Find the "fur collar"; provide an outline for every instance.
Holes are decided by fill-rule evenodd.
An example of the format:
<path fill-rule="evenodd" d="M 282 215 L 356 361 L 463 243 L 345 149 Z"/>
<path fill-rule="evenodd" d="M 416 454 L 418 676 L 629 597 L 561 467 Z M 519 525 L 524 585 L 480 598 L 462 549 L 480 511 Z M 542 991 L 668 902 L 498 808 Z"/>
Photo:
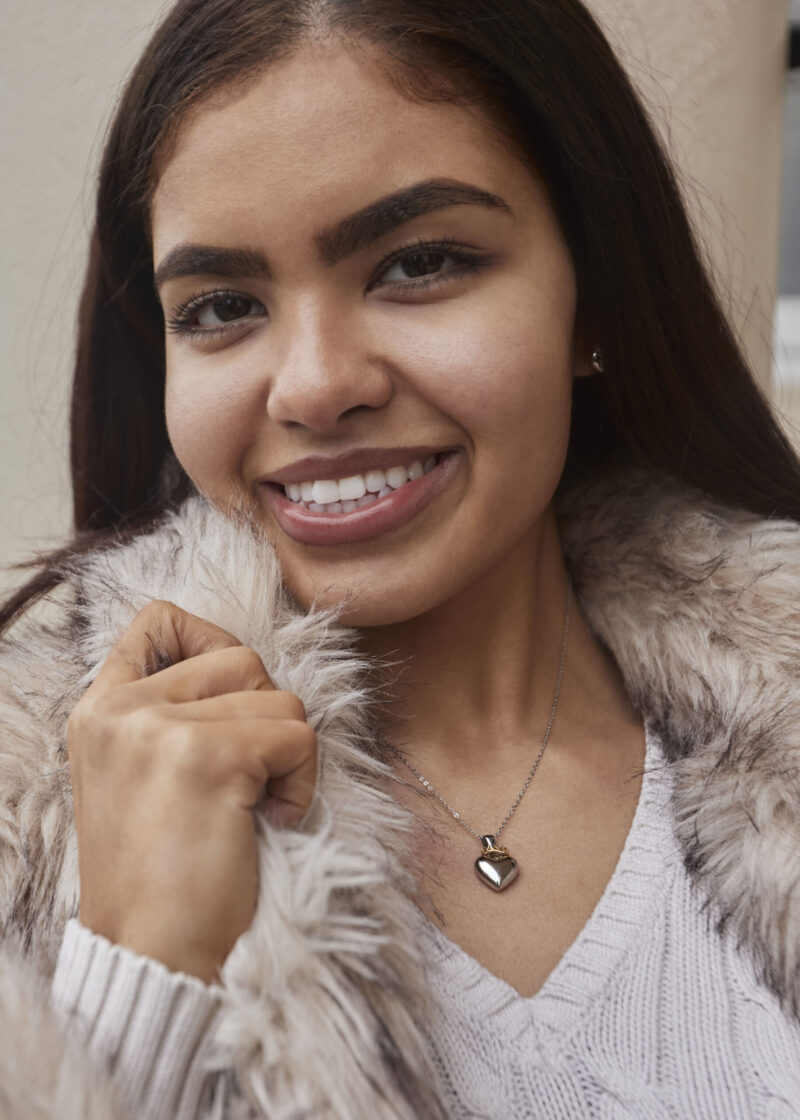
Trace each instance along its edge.
<path fill-rule="evenodd" d="M 63 743 L 66 717 L 122 631 L 150 598 L 165 598 L 223 627 L 258 651 L 277 686 L 299 693 L 319 738 L 318 796 L 301 829 L 281 831 L 257 821 L 262 890 L 253 922 L 223 966 L 224 1011 L 218 1036 L 219 1068 L 235 1065 L 243 1098 L 232 1116 L 313 1117 L 336 1120 L 437 1118 L 444 1115 L 424 1040 L 426 994 L 414 930 L 417 910 L 404 856 L 412 825 L 408 812 L 381 791 L 381 779 L 393 771 L 382 761 L 370 731 L 371 693 L 348 630 L 336 625 L 332 612 L 302 614 L 282 590 L 277 561 L 269 545 L 243 524 L 233 524 L 197 495 L 149 535 L 75 563 L 55 622 L 22 621 L 3 643 L 0 671 L 0 916 L 6 936 L 0 956 L 0 1037 L 16 1040 L 0 1052 L 0 1086 L 10 1086 L 6 1114 L 14 1120 L 32 1115 L 23 1086 L 43 1079 L 53 1087 L 42 1117 L 109 1118 L 106 1088 L 84 1064 L 47 1018 L 45 979 L 51 974 L 65 921 L 78 909 L 77 850 Z M 571 491 L 559 504 L 563 544 L 578 598 L 592 628 L 614 655 L 637 709 L 659 729 L 675 774 L 674 821 L 689 869 L 720 928 L 729 925 L 789 1014 L 800 1014 L 800 524 L 746 515 L 645 471 L 629 471 Z"/>

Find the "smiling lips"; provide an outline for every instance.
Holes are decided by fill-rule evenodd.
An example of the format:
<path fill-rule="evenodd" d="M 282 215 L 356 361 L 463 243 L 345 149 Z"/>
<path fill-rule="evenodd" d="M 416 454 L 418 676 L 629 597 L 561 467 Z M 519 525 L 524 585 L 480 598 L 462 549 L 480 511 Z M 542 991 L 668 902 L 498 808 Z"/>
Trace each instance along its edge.
<path fill-rule="evenodd" d="M 428 456 L 425 460 L 415 459 L 406 466 L 401 464 L 383 469 L 376 468 L 341 478 L 287 483 L 265 482 L 265 497 L 281 528 L 295 541 L 311 544 L 335 544 L 366 540 L 402 526 L 422 511 L 449 482 L 457 456 L 449 451 Z"/>
<path fill-rule="evenodd" d="M 376 469 L 336 480 L 309 481 L 300 483 L 288 483 L 284 488 L 287 497 L 302 508 L 317 512 L 340 514 L 353 512 L 389 495 L 409 482 L 430 472 L 436 465 L 436 456 L 430 456 L 423 462 L 416 458 L 409 466 L 399 465 L 390 467 L 386 470 Z"/>

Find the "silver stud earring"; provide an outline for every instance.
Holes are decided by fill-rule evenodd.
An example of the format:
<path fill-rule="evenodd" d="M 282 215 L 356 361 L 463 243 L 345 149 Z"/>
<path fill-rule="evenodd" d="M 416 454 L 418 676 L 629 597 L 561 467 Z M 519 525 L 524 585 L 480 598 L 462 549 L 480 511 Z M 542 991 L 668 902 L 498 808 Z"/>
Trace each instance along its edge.
<path fill-rule="evenodd" d="M 596 345 L 592 353 L 592 360 L 591 358 L 592 367 L 595 371 L 600 373 L 604 372 L 604 358 L 602 349 L 600 345 Z"/>

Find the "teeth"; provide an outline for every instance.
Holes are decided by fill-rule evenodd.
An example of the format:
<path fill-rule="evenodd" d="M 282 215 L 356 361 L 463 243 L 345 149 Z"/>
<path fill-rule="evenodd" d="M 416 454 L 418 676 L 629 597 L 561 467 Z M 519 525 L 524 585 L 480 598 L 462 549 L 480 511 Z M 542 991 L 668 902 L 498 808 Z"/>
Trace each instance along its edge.
<path fill-rule="evenodd" d="M 345 501 L 357 500 L 364 496 L 367 489 L 364 478 L 360 475 L 356 475 L 341 480 L 338 484 L 340 500 Z"/>
<path fill-rule="evenodd" d="M 377 493 L 385 487 L 386 483 L 386 476 L 382 470 L 372 470 L 367 473 L 365 477 L 365 486 L 367 491 Z"/>
<path fill-rule="evenodd" d="M 327 480 L 325 481 L 315 481 L 313 484 L 313 501 L 321 505 L 338 502 L 340 499 L 339 484 L 335 481 Z"/>
<path fill-rule="evenodd" d="M 394 489 L 398 488 L 408 481 L 408 471 L 406 467 L 400 466 L 390 468 L 386 473 L 386 483 Z"/>
<path fill-rule="evenodd" d="M 406 483 L 417 478 L 433 469 L 436 464 L 436 456 L 430 456 L 424 463 L 418 459 L 407 466 L 399 465 L 383 470 L 372 470 L 363 475 L 356 475 L 338 480 L 318 480 L 287 484 L 284 488 L 287 498 L 315 512 L 351 512 L 388 495 Z"/>

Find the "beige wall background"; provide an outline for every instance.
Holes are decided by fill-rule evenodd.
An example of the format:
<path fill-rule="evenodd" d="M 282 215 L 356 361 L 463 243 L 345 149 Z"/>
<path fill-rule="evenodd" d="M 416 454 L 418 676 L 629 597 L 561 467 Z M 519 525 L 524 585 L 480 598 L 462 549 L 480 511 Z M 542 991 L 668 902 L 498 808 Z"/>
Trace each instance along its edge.
<path fill-rule="evenodd" d="M 70 527 L 66 424 L 75 314 L 90 223 L 93 174 L 112 105 L 155 20 L 167 5 L 161 0 L 135 0 L 109 4 L 94 0 L 29 0 L 0 8 L 0 39 L 6 46 L 0 90 L 4 109 L 0 119 L 3 266 L 0 278 L 0 566 L 58 542 Z M 786 0 L 589 0 L 632 75 L 682 171 L 685 192 L 735 324 L 765 384 L 769 381 L 771 327 L 776 283 L 781 121 L 785 58 Z M 0 589 L 14 585 L 21 576 L 0 569 Z"/>
<path fill-rule="evenodd" d="M 67 455 L 67 415 L 75 316 L 92 213 L 92 179 L 110 112 L 127 74 L 144 45 L 152 23 L 165 5 L 164 0 L 130 0 L 107 3 L 100 0 L 28 0 L 0 5 L 0 40 L 5 46 L 0 88 L 3 110 L 0 114 L 0 235 L 4 263 L 0 273 L 0 565 L 28 556 L 32 549 L 56 544 L 70 528 L 70 497 Z M 21 576 L 0 569 L 0 589 L 19 583 Z"/>
<path fill-rule="evenodd" d="M 777 280 L 782 118 L 786 65 L 786 31 L 788 7 L 786 0 L 590 0 L 590 4 L 622 57 L 679 167 L 684 191 L 731 317 L 764 385 L 770 383 L 772 327 Z"/>

